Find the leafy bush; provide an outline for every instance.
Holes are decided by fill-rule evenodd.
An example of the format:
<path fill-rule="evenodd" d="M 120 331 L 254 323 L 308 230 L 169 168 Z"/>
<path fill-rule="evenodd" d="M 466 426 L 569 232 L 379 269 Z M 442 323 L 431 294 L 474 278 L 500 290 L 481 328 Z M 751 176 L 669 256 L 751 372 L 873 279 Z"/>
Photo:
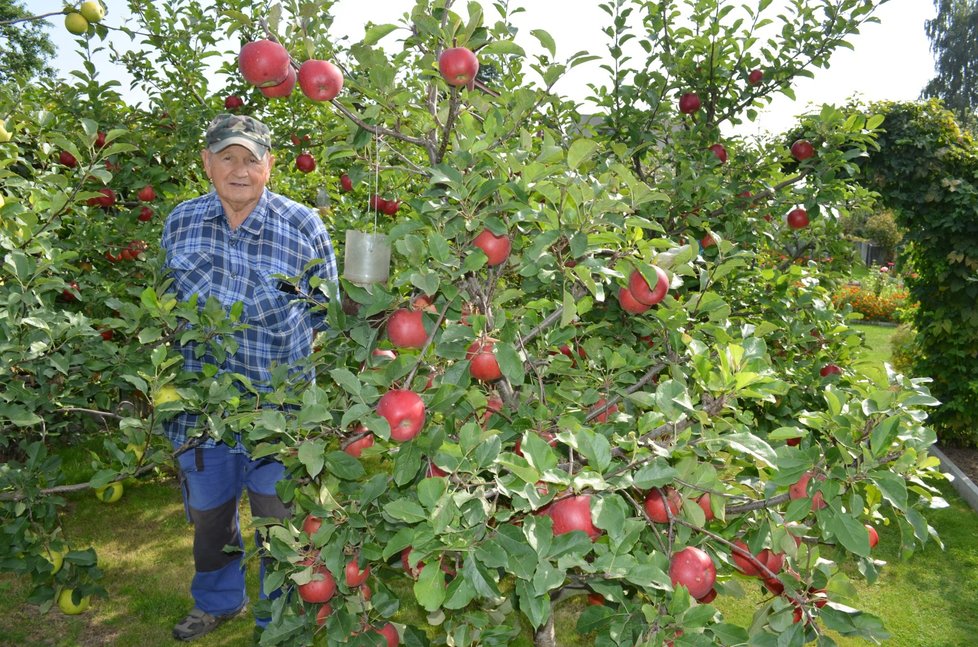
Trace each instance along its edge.
<path fill-rule="evenodd" d="M 898 245 L 902 239 L 903 235 L 896 223 L 892 211 L 883 211 L 869 217 L 863 227 L 864 236 L 886 250 L 888 258 L 892 259 Z"/>
<path fill-rule="evenodd" d="M 912 325 L 908 324 L 901 324 L 894 332 L 891 338 L 892 356 L 892 363 L 895 369 L 904 373 L 908 372 L 912 369 L 914 358 L 916 351 L 916 333 Z"/>

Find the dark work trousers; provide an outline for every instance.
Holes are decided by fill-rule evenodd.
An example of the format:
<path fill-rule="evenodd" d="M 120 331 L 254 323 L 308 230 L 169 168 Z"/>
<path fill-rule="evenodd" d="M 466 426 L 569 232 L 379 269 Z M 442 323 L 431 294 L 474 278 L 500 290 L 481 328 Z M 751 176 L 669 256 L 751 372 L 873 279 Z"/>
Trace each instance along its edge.
<path fill-rule="evenodd" d="M 284 466 L 278 461 L 268 458 L 253 460 L 245 453 L 232 453 L 224 443 L 212 448 L 192 448 L 178 456 L 184 500 L 189 520 L 194 526 L 194 544 L 193 549 L 195 572 L 191 585 L 191 594 L 197 607 L 213 615 L 224 615 L 235 612 L 248 602 L 245 587 L 245 576 L 242 551 L 225 551 L 226 545 L 243 547 L 238 515 L 239 502 L 243 490 L 247 488 L 252 516 L 257 517 L 287 518 L 291 513 L 275 493 L 275 484 L 284 476 Z M 277 597 L 264 592 L 265 559 L 261 559 L 260 571 L 260 598 Z M 267 624 L 268 618 L 255 618 L 259 627 Z"/>

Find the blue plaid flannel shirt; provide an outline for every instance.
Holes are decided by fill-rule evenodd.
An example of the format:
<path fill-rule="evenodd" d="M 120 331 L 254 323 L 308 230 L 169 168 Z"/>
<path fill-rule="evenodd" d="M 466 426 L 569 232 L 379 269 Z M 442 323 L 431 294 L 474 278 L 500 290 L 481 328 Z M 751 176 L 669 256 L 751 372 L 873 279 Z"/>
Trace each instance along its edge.
<path fill-rule="evenodd" d="M 162 238 L 166 269 L 174 280 L 172 288 L 179 300 L 185 301 L 197 293 L 200 306 L 211 296 L 228 309 L 239 300 L 244 306 L 242 322 L 249 326 L 235 334 L 239 349 L 218 368 L 224 372 L 234 372 L 247 376 L 260 391 L 268 384 L 273 366 L 298 362 L 311 354 L 315 333 L 326 329 L 325 316 L 311 311 L 308 304 L 286 291 L 277 275 L 288 277 L 302 276 L 298 289 L 305 294 L 322 294 L 311 290 L 309 279 L 312 274 L 332 283 L 337 281 L 337 266 L 329 235 L 319 215 L 309 208 L 266 189 L 254 210 L 236 230 L 232 231 L 226 221 L 221 203 L 215 192 L 181 203 L 167 217 Z M 196 436 L 197 414 L 183 413 L 165 422 L 164 431 L 172 443 L 183 444 L 190 436 Z M 216 364 L 210 352 L 196 359 L 192 343 L 181 348 L 185 371 L 200 372 L 205 363 Z M 217 442 L 209 438 L 198 446 L 213 447 Z M 307 271 L 305 266 L 314 259 L 322 261 Z M 245 451 L 238 444 L 234 451 Z"/>

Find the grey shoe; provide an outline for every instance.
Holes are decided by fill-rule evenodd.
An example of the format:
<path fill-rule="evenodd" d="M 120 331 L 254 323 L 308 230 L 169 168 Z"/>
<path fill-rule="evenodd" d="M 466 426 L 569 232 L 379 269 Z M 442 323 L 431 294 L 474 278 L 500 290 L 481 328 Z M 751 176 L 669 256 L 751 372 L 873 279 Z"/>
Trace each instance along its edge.
<path fill-rule="evenodd" d="M 246 608 L 244 604 L 242 607 L 231 613 L 218 616 L 212 615 L 196 607 L 182 620 L 173 628 L 172 634 L 175 639 L 183 641 L 192 641 L 212 631 L 225 622 L 242 614 Z"/>

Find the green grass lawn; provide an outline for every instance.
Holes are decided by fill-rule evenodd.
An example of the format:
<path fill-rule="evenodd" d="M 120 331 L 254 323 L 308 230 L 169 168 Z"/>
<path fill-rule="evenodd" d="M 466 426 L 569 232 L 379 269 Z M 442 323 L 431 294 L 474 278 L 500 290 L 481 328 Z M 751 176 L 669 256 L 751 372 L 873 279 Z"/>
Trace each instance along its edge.
<path fill-rule="evenodd" d="M 172 625 L 190 609 L 189 583 L 192 572 L 192 539 L 174 479 L 164 476 L 127 486 L 126 494 L 117 504 L 102 504 L 89 492 L 72 495 L 64 523 L 65 533 L 74 547 L 95 547 L 109 598 L 95 600 L 90 611 L 80 616 L 64 616 L 56 609 L 44 615 L 26 601 L 26 584 L 10 575 L 0 577 L 0 644 L 18 645 L 151 647 L 175 644 L 170 635 Z M 903 561 L 898 556 L 899 539 L 896 528 L 882 528 L 875 558 L 887 562 L 877 583 L 868 586 L 851 563 L 844 565 L 860 593 L 865 610 L 881 617 L 893 637 L 886 644 L 895 647 L 950 647 L 978 644 L 978 515 L 959 498 L 950 486 L 942 486 L 949 507 L 930 511 L 927 516 L 942 537 L 946 550 L 932 543 Z M 714 604 L 733 622 L 748 626 L 756 603 L 764 599 L 756 580 L 734 575 L 744 592 L 743 598 L 722 594 Z M 558 645 L 569 647 L 592 645 L 593 640 L 573 629 L 584 600 L 576 597 L 558 608 Z M 251 618 L 242 618 L 227 624 L 193 644 L 203 647 L 227 647 L 251 644 Z M 869 354 L 862 359 L 877 361 L 887 360 L 889 328 L 859 325 L 866 336 Z M 422 615 L 409 609 L 410 588 L 405 586 L 405 609 L 400 621 L 422 622 Z M 249 565 L 250 596 L 256 597 L 256 564 Z M 74 465 L 86 460 L 80 448 L 68 453 Z M 863 640 L 838 639 L 841 645 L 867 645 Z M 86 478 L 79 470 L 71 475 Z"/>

